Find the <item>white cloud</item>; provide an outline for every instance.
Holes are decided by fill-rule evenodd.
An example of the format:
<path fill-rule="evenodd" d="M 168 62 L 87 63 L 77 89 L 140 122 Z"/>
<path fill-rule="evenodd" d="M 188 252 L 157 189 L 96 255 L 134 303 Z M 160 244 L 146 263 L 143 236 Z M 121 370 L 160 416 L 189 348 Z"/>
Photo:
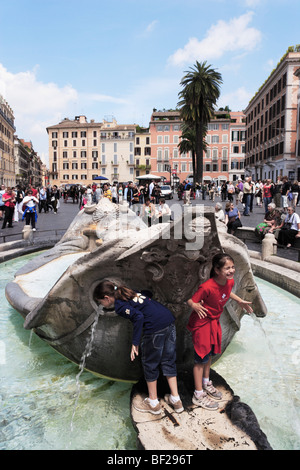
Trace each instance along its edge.
<path fill-rule="evenodd" d="M 158 23 L 158 20 L 155 20 L 151 22 L 147 27 L 145 31 L 148 34 L 152 33 L 156 27 Z"/>
<path fill-rule="evenodd" d="M 253 16 L 253 12 L 249 12 L 237 18 L 232 19 L 227 22 L 220 20 L 209 29 L 204 39 L 200 41 L 196 38 L 191 38 L 183 48 L 177 50 L 169 59 L 169 64 L 177 66 L 181 66 L 187 63 L 192 63 L 196 60 L 200 61 L 205 60 L 218 59 L 228 52 L 247 51 L 251 51 L 257 46 L 261 39 L 261 32 L 258 30 L 249 26 Z"/>
<path fill-rule="evenodd" d="M 88 101 L 92 101 L 106 103 L 125 104 L 130 104 L 129 101 L 123 98 L 119 98 L 108 95 L 106 95 L 95 93 L 83 93 L 79 95 L 81 96 L 80 97 L 83 102 Z"/>
<path fill-rule="evenodd" d="M 241 111 L 246 108 L 250 100 L 253 96 L 253 93 L 249 93 L 244 87 L 240 87 L 232 92 L 230 92 L 220 96 L 220 98 L 217 104 L 217 107 L 224 107 L 228 105 L 231 110 L 235 111 Z"/>

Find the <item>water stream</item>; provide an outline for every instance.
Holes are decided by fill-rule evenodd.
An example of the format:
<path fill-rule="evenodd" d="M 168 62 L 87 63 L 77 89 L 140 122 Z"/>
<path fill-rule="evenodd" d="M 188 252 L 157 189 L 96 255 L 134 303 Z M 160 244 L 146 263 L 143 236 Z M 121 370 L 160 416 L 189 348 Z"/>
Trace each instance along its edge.
<path fill-rule="evenodd" d="M 85 359 L 93 343 L 93 328 L 98 320 L 97 313 L 91 331 L 91 336 L 79 367 L 69 362 L 31 332 L 24 330 L 22 317 L 8 304 L 4 294 L 5 285 L 13 278 L 15 272 L 37 254 L 20 258 L 0 265 L 0 449 L 15 450 L 93 449 L 98 450 L 136 449 L 136 433 L 132 426 L 129 411 L 131 384 L 101 379 L 84 370 Z M 268 283 L 257 279 L 259 288 L 269 311 L 267 318 L 259 319 L 244 316 L 241 328 L 223 356 L 213 367 L 221 374 L 240 398 L 252 408 L 273 449 L 300 449 L 300 343 L 299 334 L 300 328 L 299 299 Z"/>

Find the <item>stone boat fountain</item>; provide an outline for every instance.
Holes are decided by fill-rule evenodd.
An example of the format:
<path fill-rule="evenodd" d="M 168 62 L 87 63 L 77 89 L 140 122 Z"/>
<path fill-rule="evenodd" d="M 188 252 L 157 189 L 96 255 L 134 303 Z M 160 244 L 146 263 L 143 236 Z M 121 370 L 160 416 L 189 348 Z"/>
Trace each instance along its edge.
<path fill-rule="evenodd" d="M 177 337 L 177 357 L 178 367 L 184 369 L 193 362 L 193 348 L 190 334 L 185 327 L 190 313 L 186 301 L 209 276 L 212 257 L 222 250 L 230 254 L 234 259 L 237 266 L 234 291 L 245 300 L 251 301 L 255 315 L 266 316 L 266 309 L 254 280 L 246 247 L 242 242 L 227 234 L 224 225 L 218 229 L 212 208 L 195 207 L 184 209 L 180 206 L 173 222 L 159 223 L 149 228 L 127 205 L 117 205 L 104 198 L 96 205 L 87 206 L 80 211 L 61 240 L 51 249 L 39 255 L 16 273 L 15 279 L 6 286 L 6 296 L 9 302 L 25 319 L 24 327 L 32 330 L 61 354 L 75 363 L 80 364 L 90 335 L 91 327 L 97 323 L 93 333 L 93 346 L 85 362 L 85 369 L 108 378 L 136 382 L 142 375 L 140 360 L 130 361 L 132 325 L 112 311 L 98 308 L 93 300 L 93 291 L 96 284 L 103 279 L 110 279 L 119 284 L 123 283 L 138 291 L 150 291 L 152 296 L 171 310 L 176 317 Z M 239 328 L 244 312 L 234 303 L 228 302 L 221 319 L 223 333 L 222 348 L 223 353 Z"/>

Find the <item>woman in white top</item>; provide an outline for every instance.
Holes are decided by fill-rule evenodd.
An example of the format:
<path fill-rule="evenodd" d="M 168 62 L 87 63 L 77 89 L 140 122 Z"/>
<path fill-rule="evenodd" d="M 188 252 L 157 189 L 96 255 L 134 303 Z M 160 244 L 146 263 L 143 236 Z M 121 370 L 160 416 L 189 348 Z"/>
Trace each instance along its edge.
<path fill-rule="evenodd" d="M 220 221 L 224 223 L 225 223 L 225 216 L 224 212 L 222 208 L 222 204 L 218 202 L 217 202 L 215 206 L 215 218 Z"/>
<path fill-rule="evenodd" d="M 286 245 L 288 248 L 292 246 L 295 241 L 295 238 L 300 238 L 300 218 L 293 207 L 289 206 L 287 209 L 287 215 L 285 219 L 283 227 L 280 230 L 278 236 L 278 243 L 282 245 Z"/>
<path fill-rule="evenodd" d="M 23 200 L 23 205 L 24 213 L 23 211 L 22 221 L 25 218 L 26 225 L 31 225 L 33 231 L 36 231 L 35 224 L 36 224 L 37 216 L 36 204 L 40 203 L 39 202 L 37 198 L 33 196 L 33 194 L 32 190 L 28 190 Z"/>

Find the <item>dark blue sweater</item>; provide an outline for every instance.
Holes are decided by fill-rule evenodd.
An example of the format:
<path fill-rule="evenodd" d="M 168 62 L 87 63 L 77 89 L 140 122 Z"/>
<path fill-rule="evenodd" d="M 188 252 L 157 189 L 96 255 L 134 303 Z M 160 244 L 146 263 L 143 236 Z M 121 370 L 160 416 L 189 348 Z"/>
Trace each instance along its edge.
<path fill-rule="evenodd" d="M 168 326 L 175 321 L 175 319 L 171 311 L 158 302 L 147 297 L 138 294 L 134 299 L 127 301 L 119 300 L 115 300 L 115 313 L 133 322 L 133 335 L 132 344 L 138 347 L 143 330 L 144 335 L 151 334 Z"/>

